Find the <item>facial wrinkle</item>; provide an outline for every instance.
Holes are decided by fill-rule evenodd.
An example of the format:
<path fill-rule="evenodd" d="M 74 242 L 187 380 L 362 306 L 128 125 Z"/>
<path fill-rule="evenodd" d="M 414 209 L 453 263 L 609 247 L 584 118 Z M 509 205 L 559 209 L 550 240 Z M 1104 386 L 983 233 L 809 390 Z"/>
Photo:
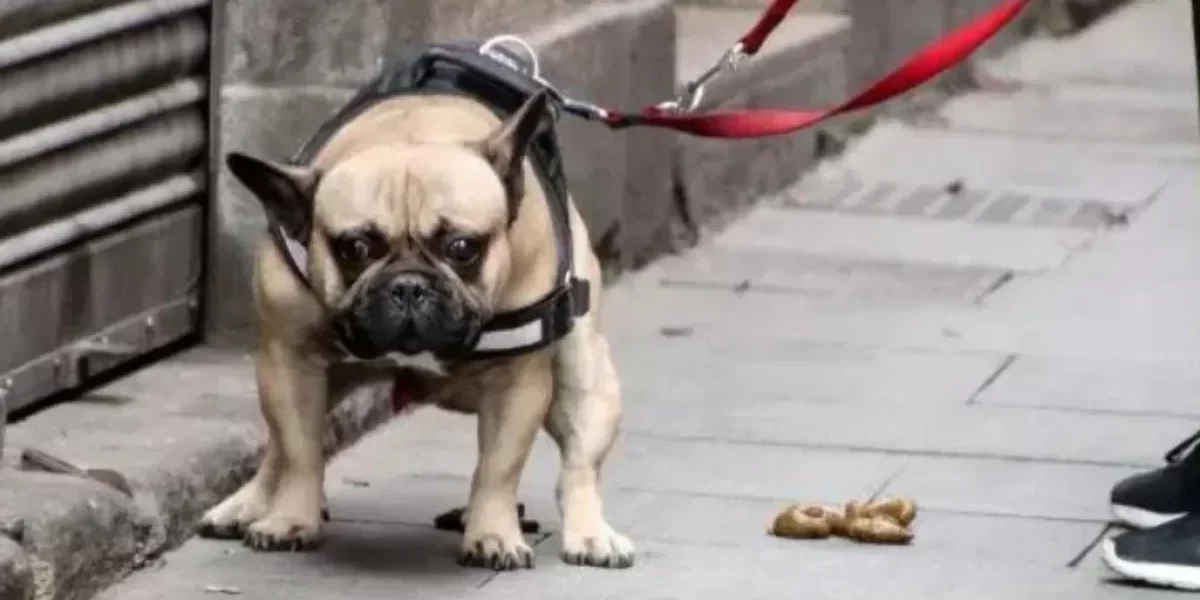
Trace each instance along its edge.
<path fill-rule="evenodd" d="M 408 227 L 403 240 L 408 249 L 412 249 L 418 245 L 420 223 L 418 222 L 426 197 L 427 191 L 422 182 L 410 169 L 406 169 L 403 174 L 403 180 L 401 185 L 403 192 L 402 210 L 406 211 L 404 222 Z"/>

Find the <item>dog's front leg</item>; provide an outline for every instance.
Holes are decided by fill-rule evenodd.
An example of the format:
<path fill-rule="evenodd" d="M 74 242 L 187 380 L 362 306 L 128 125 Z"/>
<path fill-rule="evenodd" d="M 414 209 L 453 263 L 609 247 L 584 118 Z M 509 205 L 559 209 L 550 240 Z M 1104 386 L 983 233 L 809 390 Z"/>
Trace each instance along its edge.
<path fill-rule="evenodd" d="M 507 366 L 496 376 L 507 381 L 492 381 L 483 386 L 490 393 L 480 399 L 478 413 L 478 434 L 479 456 L 471 487 L 459 560 L 460 564 L 507 570 L 533 567 L 532 549 L 524 540 L 517 510 L 516 493 L 521 473 L 548 408 L 552 390 L 552 378 L 549 355 L 539 354 L 531 357 L 516 359 L 517 363 Z"/>
<path fill-rule="evenodd" d="M 600 490 L 600 469 L 617 436 L 622 410 L 619 382 L 611 358 L 607 342 L 601 334 L 581 328 L 564 342 L 558 366 L 558 387 L 546 421 L 546 428 L 561 449 L 562 467 L 556 493 L 563 520 L 561 559 L 570 564 L 615 568 L 631 567 L 634 561 L 634 544 L 608 524 L 604 516 Z"/>
<path fill-rule="evenodd" d="M 248 526 L 266 514 L 272 503 L 278 483 L 281 460 L 277 436 L 269 433 L 264 456 L 254 476 L 233 494 L 206 512 L 202 517 L 198 525 L 198 533 L 201 537 L 221 539 L 234 539 L 244 537 Z"/>
<path fill-rule="evenodd" d="M 274 493 L 266 512 L 246 528 L 245 543 L 251 547 L 260 550 L 292 550 L 312 548 L 319 539 L 323 499 L 324 475 L 323 437 L 328 401 L 327 375 L 325 366 L 306 359 L 290 345 L 266 339 L 257 356 L 257 379 L 263 414 L 268 426 L 268 448 L 275 448 L 277 473 Z"/>

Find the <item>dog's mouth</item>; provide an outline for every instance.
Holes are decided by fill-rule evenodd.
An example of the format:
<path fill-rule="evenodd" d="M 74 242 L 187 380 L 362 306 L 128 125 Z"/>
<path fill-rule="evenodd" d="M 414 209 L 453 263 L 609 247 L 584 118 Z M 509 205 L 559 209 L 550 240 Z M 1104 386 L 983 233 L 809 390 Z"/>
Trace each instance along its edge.
<path fill-rule="evenodd" d="M 470 351 L 482 325 L 479 315 L 457 304 L 443 294 L 434 294 L 432 299 L 410 304 L 396 301 L 390 294 L 380 292 L 360 295 L 345 309 L 332 317 L 330 328 L 340 347 L 349 355 L 362 360 L 381 359 L 394 361 L 398 366 L 421 366 Z"/>

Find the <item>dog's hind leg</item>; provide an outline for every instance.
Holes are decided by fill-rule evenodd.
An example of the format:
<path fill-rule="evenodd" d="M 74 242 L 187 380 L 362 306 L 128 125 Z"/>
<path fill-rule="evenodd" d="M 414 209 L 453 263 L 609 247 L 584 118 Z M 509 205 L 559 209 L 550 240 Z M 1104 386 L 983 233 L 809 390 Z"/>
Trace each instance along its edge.
<path fill-rule="evenodd" d="M 566 563 L 611 568 L 626 568 L 634 563 L 634 545 L 628 538 L 614 530 L 604 518 L 599 486 L 602 463 L 617 437 L 622 410 L 619 384 L 607 342 L 602 335 L 591 329 L 592 323 L 581 323 L 579 329 L 564 341 L 559 355 L 555 396 L 546 420 L 546 428 L 560 448 L 562 463 L 556 494 L 563 521 L 561 556 Z"/>
<path fill-rule="evenodd" d="M 471 491 L 464 522 L 464 532 L 459 558 L 461 564 L 503 570 L 533 567 L 532 550 L 523 537 L 516 501 L 516 493 L 520 476 L 548 407 L 552 391 L 552 374 L 549 355 L 543 353 L 511 360 L 522 363 L 501 368 L 497 373 L 486 376 L 497 378 L 482 385 L 490 393 L 479 401 L 478 416 L 479 457 L 471 485 Z"/>

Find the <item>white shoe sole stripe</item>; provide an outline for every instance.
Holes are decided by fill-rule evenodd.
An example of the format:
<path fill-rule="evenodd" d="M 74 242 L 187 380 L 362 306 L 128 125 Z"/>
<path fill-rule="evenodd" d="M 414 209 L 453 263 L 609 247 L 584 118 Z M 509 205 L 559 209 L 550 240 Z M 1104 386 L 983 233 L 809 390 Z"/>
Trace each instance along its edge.
<path fill-rule="evenodd" d="M 1116 555 L 1115 545 L 1112 539 L 1106 539 L 1102 543 L 1103 547 L 1102 556 L 1104 563 L 1114 572 L 1123 577 L 1160 586 L 1192 591 L 1200 590 L 1200 567 L 1192 567 L 1155 563 L 1146 563 L 1123 560 Z"/>
<path fill-rule="evenodd" d="M 1111 511 L 1116 520 L 1121 523 L 1136 529 L 1148 529 L 1173 520 L 1182 516 L 1187 513 L 1166 514 L 1156 512 L 1132 506 L 1112 504 Z"/>

